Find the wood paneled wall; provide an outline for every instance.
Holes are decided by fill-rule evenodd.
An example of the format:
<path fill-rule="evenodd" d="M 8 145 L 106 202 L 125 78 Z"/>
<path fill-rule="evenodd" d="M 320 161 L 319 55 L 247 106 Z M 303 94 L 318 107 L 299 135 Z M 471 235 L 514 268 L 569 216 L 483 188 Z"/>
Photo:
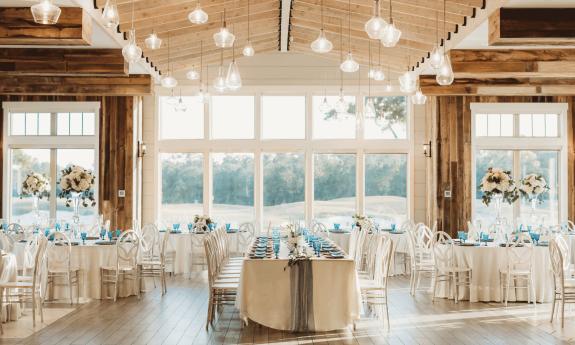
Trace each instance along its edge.
<path fill-rule="evenodd" d="M 514 102 L 533 103 L 539 102 L 552 103 L 568 103 L 568 140 L 569 144 L 568 153 L 568 216 L 572 221 L 575 217 L 575 176 L 574 129 L 575 121 L 573 121 L 575 114 L 573 107 L 575 96 L 438 96 L 436 100 L 436 110 L 435 119 L 437 124 L 435 133 L 437 152 L 436 190 L 437 194 L 436 209 L 438 228 L 454 235 L 459 230 L 467 229 L 467 221 L 471 219 L 471 204 L 474 193 L 471 189 L 472 184 L 471 159 L 471 103 L 510 103 Z M 451 198 L 444 198 L 444 190 L 451 190 Z"/>
<path fill-rule="evenodd" d="M 134 104 L 138 101 L 137 97 L 125 96 L 6 96 L 0 95 L 0 106 L 2 101 L 96 101 L 101 103 L 99 118 L 100 126 L 99 157 L 99 171 L 96 177 L 99 181 L 98 206 L 99 212 L 103 214 L 105 219 L 111 219 L 112 228 L 126 229 L 132 227 L 133 199 L 133 165 L 134 159 L 133 134 Z M 125 190 L 125 198 L 118 198 L 118 190 Z M 2 128 L 3 116 L 0 116 L 0 128 Z M 0 168 L 0 182 L 2 179 L 2 172 Z M 0 134 L 0 145 L 3 139 Z M 2 162 L 1 152 L 0 150 L 0 162 Z M 0 199 L 0 210 L 2 205 Z"/>

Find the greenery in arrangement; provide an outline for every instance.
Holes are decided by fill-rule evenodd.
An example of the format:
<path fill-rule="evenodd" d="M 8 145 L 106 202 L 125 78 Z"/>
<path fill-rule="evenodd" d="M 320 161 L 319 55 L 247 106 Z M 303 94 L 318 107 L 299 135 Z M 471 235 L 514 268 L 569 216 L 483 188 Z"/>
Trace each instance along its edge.
<path fill-rule="evenodd" d="M 40 200 L 44 197 L 49 197 L 50 191 L 50 186 L 49 179 L 45 175 L 31 171 L 26 176 L 22 184 L 20 197 L 27 196 L 36 195 Z"/>
<path fill-rule="evenodd" d="M 59 183 L 61 190 L 59 197 L 66 200 L 66 207 L 70 207 L 72 204 L 73 193 L 78 193 L 81 200 L 81 205 L 85 207 L 92 206 L 92 207 L 96 205 L 94 194 L 92 187 L 95 181 L 95 177 L 92 172 L 80 166 L 72 165 L 61 171 L 61 177 Z"/>
<path fill-rule="evenodd" d="M 482 200 L 485 205 L 488 206 L 495 195 L 501 195 L 504 201 L 511 204 L 518 199 L 519 195 L 510 171 L 503 170 L 499 168 L 495 168 L 489 167 L 482 179 L 479 187 L 483 193 Z"/>
<path fill-rule="evenodd" d="M 533 174 L 529 174 L 522 179 L 521 178 L 519 190 L 524 198 L 530 201 L 537 200 L 540 195 L 546 192 L 550 189 L 544 177 L 540 174 L 531 173 Z"/>

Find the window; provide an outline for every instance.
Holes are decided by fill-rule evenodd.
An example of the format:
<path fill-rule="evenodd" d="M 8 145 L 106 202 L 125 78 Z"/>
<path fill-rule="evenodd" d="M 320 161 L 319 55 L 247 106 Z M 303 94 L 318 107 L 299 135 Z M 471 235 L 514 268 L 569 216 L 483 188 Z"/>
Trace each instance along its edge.
<path fill-rule="evenodd" d="M 212 138 L 217 139 L 254 139 L 254 96 L 211 96 L 212 114 Z"/>
<path fill-rule="evenodd" d="M 305 96 L 262 96 L 261 100 L 262 104 L 262 139 L 305 139 L 305 119 L 306 107 Z"/>
<path fill-rule="evenodd" d="M 377 223 L 385 228 L 390 228 L 391 224 L 395 224 L 398 226 L 407 219 L 408 215 L 407 192 L 407 154 L 367 154 L 365 157 L 365 208 L 366 214 L 373 216 Z"/>
<path fill-rule="evenodd" d="M 4 195 L 4 213 L 13 221 L 26 225 L 32 224 L 38 221 L 33 213 L 32 197 L 21 195 L 21 186 L 26 175 L 31 172 L 41 173 L 47 177 L 50 183 L 50 196 L 39 201 L 40 220 L 45 222 L 49 219 L 57 219 L 61 221 L 71 221 L 73 210 L 65 205 L 65 200 L 58 198 L 60 190 L 59 182 L 61 170 L 71 165 L 78 165 L 95 173 L 96 181 L 93 191 L 97 200 L 99 178 L 97 166 L 98 138 L 98 125 L 99 103 L 95 102 L 4 102 L 3 106 L 4 110 L 4 122 L 9 130 L 3 147 L 7 153 L 4 158 L 4 164 L 7 168 L 6 185 L 11 186 L 11 192 Z M 80 207 L 80 223 L 89 224 L 94 222 L 98 213 L 98 202 L 95 207 Z"/>
<path fill-rule="evenodd" d="M 350 227 L 352 218 L 356 211 L 355 199 L 356 193 L 356 158 L 355 154 L 315 154 L 314 159 L 314 219 L 328 224 L 339 223 Z"/>
<path fill-rule="evenodd" d="M 203 207 L 203 155 L 198 153 L 163 153 L 160 155 L 161 169 L 161 216 L 163 220 L 179 222 L 180 218 L 184 222 L 188 222 L 192 220 L 194 215 L 200 215 L 204 214 Z"/>
<path fill-rule="evenodd" d="M 559 166 L 559 153 L 556 151 L 520 151 L 519 156 L 522 176 L 532 173 L 541 174 L 551 189 L 540 197 L 540 201 L 537 205 L 535 211 L 535 215 L 537 219 L 542 219 L 542 222 L 548 224 L 559 224 L 559 198 L 558 187 L 559 171 L 557 170 Z M 530 220 L 532 210 L 531 205 L 527 200 L 521 198 L 520 211 L 520 216 L 524 223 Z"/>
<path fill-rule="evenodd" d="M 212 155 L 213 173 L 213 209 L 212 214 L 215 219 L 221 221 L 228 223 L 235 223 L 252 222 L 254 218 L 254 155 L 246 153 L 218 153 Z"/>
<path fill-rule="evenodd" d="M 407 139 L 407 97 L 403 96 L 381 96 L 379 97 L 364 97 L 364 106 L 369 98 L 374 102 L 375 117 L 365 119 L 365 139 Z"/>
<path fill-rule="evenodd" d="M 489 167 L 498 168 L 505 170 L 510 171 L 513 178 L 518 179 L 513 168 L 513 152 L 509 150 L 479 150 L 476 155 L 476 162 L 475 185 L 479 186 L 482 179 Z M 483 194 L 479 188 L 476 189 L 474 204 L 474 218 L 480 220 L 482 224 L 488 225 L 493 223 L 495 221 L 496 217 L 493 206 L 486 206 L 482 201 Z M 507 203 L 503 203 L 501 216 L 509 221 L 514 221 L 513 212 L 513 207 Z"/>
<path fill-rule="evenodd" d="M 514 114 L 476 114 L 476 136 L 503 137 L 510 137 L 514 136 Z"/>
<path fill-rule="evenodd" d="M 264 174 L 263 181 L 263 213 L 264 225 L 270 224 L 281 224 L 293 221 L 305 219 L 304 214 L 305 209 L 304 205 L 305 199 L 305 167 L 304 154 L 296 153 L 267 153 L 263 155 L 263 170 Z"/>
<path fill-rule="evenodd" d="M 355 97 L 351 96 L 345 96 L 345 100 L 346 104 L 345 109 L 342 113 L 338 114 L 336 107 L 339 97 L 337 96 L 326 96 L 329 106 L 329 110 L 322 112 L 321 105 L 325 96 L 313 96 L 312 106 L 313 108 L 313 135 L 314 139 L 352 139 L 356 137 L 356 120 L 355 116 L 356 110 Z"/>
<path fill-rule="evenodd" d="M 204 138 L 204 105 L 197 101 L 196 97 L 183 96 L 182 100 L 185 105 L 185 110 L 176 109 L 174 101 L 178 101 L 173 97 L 159 96 L 160 108 L 160 139 L 200 139 Z"/>
<path fill-rule="evenodd" d="M 558 137 L 558 114 L 519 114 L 520 124 L 520 136 L 527 137 Z"/>

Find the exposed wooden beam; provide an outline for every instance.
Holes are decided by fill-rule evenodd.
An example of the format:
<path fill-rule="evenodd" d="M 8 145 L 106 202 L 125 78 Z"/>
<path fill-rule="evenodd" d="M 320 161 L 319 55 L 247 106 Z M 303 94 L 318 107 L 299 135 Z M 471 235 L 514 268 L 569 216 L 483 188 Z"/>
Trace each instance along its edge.
<path fill-rule="evenodd" d="M 152 91 L 152 81 L 150 75 L 133 75 L 122 77 L 100 77 L 70 76 L 11 76 L 0 75 L 0 94 L 19 95 L 98 95 L 102 96 L 115 95 L 149 95 Z"/>
<path fill-rule="evenodd" d="M 575 8 L 500 8 L 489 17 L 489 45 L 573 45 L 575 42 Z"/>
<path fill-rule="evenodd" d="M 0 7 L 0 45 L 77 45 L 84 46 L 91 45 L 92 27 L 92 19 L 82 8 L 66 7 L 61 8 L 62 11 L 57 24 L 51 25 L 44 25 L 35 23 L 29 7 Z"/>
<path fill-rule="evenodd" d="M 53 49 L 33 48 L 6 48 L 0 50 L 0 74 L 5 75 L 82 75 L 86 76 L 95 75 L 116 75 L 120 76 L 128 74 L 128 66 L 123 57 L 120 49 L 65 49 L 57 48 Z"/>

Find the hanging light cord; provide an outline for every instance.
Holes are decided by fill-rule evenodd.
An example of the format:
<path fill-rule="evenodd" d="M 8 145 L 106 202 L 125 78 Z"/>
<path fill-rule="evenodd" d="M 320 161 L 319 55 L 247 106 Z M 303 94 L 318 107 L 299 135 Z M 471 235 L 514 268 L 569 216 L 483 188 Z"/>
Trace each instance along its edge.
<path fill-rule="evenodd" d="M 443 49 L 444 55 L 446 52 L 446 43 L 447 39 L 446 22 L 446 0 L 444 0 L 443 3 L 443 29 L 445 37 L 444 36 Z"/>
<path fill-rule="evenodd" d="M 324 26 L 323 9 L 323 0 L 321 0 L 320 4 L 321 20 L 321 29 L 323 32 Z"/>
<path fill-rule="evenodd" d="M 248 19 L 247 22 L 248 40 L 249 42 L 250 38 L 250 0 L 248 0 L 247 7 L 248 12 L 247 19 Z"/>
<path fill-rule="evenodd" d="M 342 21 L 340 18 L 340 60 L 343 64 L 343 36 Z M 343 73 L 340 67 L 340 93 L 343 89 Z"/>
<path fill-rule="evenodd" d="M 392 13 L 392 0 L 390 0 L 389 3 L 389 10 L 390 24 L 394 23 L 393 22 Z"/>
<path fill-rule="evenodd" d="M 204 40 L 200 41 L 200 87 L 201 87 L 203 79 L 203 41 Z"/>
<path fill-rule="evenodd" d="M 351 53 L 351 0 L 348 0 L 348 45 L 349 51 L 347 52 Z"/>
<path fill-rule="evenodd" d="M 132 0 L 131 13 L 131 29 L 133 32 L 134 28 L 134 4 L 135 0 Z"/>

